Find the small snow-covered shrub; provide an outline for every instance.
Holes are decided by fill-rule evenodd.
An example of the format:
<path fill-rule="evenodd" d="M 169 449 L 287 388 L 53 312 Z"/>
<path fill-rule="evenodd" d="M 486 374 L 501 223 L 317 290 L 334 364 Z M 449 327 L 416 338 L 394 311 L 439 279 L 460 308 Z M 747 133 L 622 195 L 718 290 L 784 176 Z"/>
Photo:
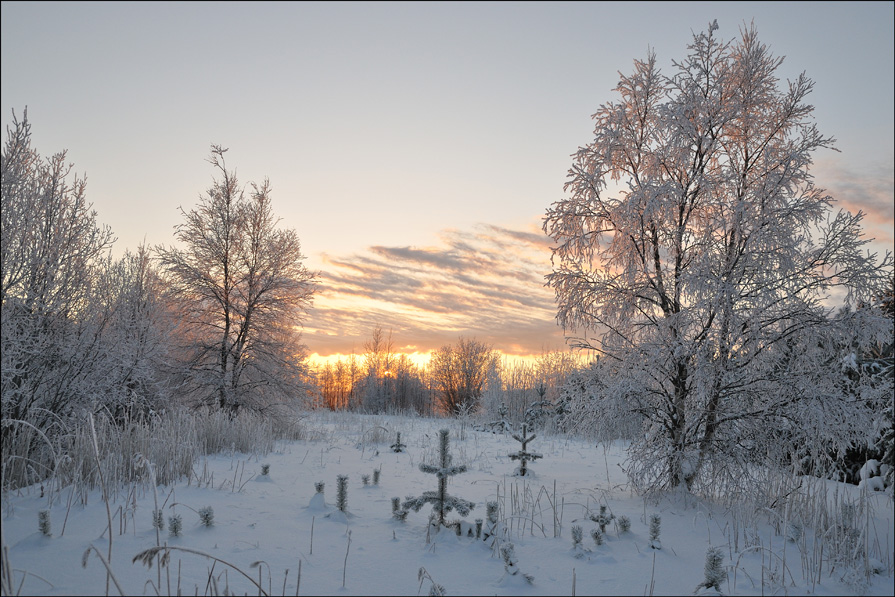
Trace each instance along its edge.
<path fill-rule="evenodd" d="M 606 528 L 611 521 L 615 519 L 614 515 L 608 512 L 606 505 L 600 505 L 600 512 L 596 515 L 593 514 L 589 515 L 590 520 L 598 524 L 601 532 L 605 534 Z"/>
<path fill-rule="evenodd" d="M 403 449 L 406 448 L 406 444 L 402 443 L 401 438 L 401 432 L 396 432 L 396 439 L 395 443 L 390 446 L 391 450 L 396 453 L 403 452 Z"/>
<path fill-rule="evenodd" d="M 153 520 L 152 524 L 153 528 L 160 530 L 164 530 L 164 523 L 163 512 L 159 509 L 155 509 L 152 514 Z"/>
<path fill-rule="evenodd" d="M 337 475 L 337 503 L 336 503 L 338 510 L 343 512 L 347 512 L 347 489 L 348 475 Z"/>
<path fill-rule="evenodd" d="M 657 514 L 652 514 L 650 517 L 649 531 L 650 547 L 654 549 L 661 549 L 661 543 L 659 539 L 661 527 L 661 517 Z"/>
<path fill-rule="evenodd" d="M 625 533 L 630 531 L 631 522 L 628 516 L 623 515 L 618 518 L 618 526 L 620 532 Z"/>
<path fill-rule="evenodd" d="M 182 530 L 182 518 L 179 514 L 175 514 L 170 516 L 168 522 L 169 532 L 172 537 L 180 537 Z"/>
<path fill-rule="evenodd" d="M 583 538 L 583 528 L 579 525 L 572 525 L 571 532 L 573 544 L 573 549 L 581 546 Z"/>
<path fill-rule="evenodd" d="M 704 572 L 705 580 L 696 587 L 697 592 L 700 588 L 710 589 L 714 589 L 720 592 L 722 583 L 727 579 L 727 572 L 723 565 L 724 558 L 723 551 L 720 547 L 714 546 L 707 548 Z"/>
<path fill-rule="evenodd" d="M 208 506 L 201 508 L 198 512 L 201 524 L 204 526 L 209 527 L 213 526 L 214 522 L 214 512 L 212 506 Z"/>
<path fill-rule="evenodd" d="M 392 510 L 393 518 L 403 523 L 406 519 L 408 512 L 407 510 L 401 508 L 400 497 L 393 497 L 391 501 L 392 503 Z"/>
<path fill-rule="evenodd" d="M 45 536 L 51 536 L 51 529 L 50 510 L 42 510 L 38 512 L 38 524 L 40 532 Z"/>

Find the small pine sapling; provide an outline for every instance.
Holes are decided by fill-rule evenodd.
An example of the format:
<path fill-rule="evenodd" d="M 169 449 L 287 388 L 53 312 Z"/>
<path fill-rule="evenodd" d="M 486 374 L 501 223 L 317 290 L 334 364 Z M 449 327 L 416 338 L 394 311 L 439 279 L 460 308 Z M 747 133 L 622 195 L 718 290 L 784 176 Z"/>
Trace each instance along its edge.
<path fill-rule="evenodd" d="M 593 539 L 596 546 L 600 546 L 603 545 L 604 539 L 604 533 L 600 528 L 596 528 L 591 531 L 592 540 Z"/>
<path fill-rule="evenodd" d="M 407 510 L 401 508 L 400 497 L 393 497 L 391 501 L 392 503 L 392 511 L 393 517 L 400 522 L 405 523 L 408 512 Z"/>
<path fill-rule="evenodd" d="M 721 585 L 727 578 L 727 572 L 723 565 L 724 558 L 723 551 L 720 547 L 714 546 L 710 546 L 707 550 L 704 570 L 705 580 L 696 587 L 697 593 L 701 588 L 710 589 L 714 589 L 720 593 L 721 591 Z"/>
<path fill-rule="evenodd" d="M 628 516 L 623 515 L 618 518 L 618 525 L 620 533 L 626 533 L 630 531 L 631 522 Z"/>
<path fill-rule="evenodd" d="M 170 516 L 168 520 L 169 532 L 172 537 L 180 537 L 182 530 L 182 519 L 179 514 L 175 514 Z"/>
<path fill-rule="evenodd" d="M 518 560 L 515 554 L 513 543 L 507 542 L 502 545 L 500 549 L 500 553 L 503 560 L 506 573 L 511 576 L 520 575 L 526 580 L 528 584 L 533 584 L 534 578 L 531 574 L 522 573 L 518 567 Z"/>
<path fill-rule="evenodd" d="M 661 517 L 657 514 L 653 514 L 650 516 L 649 535 L 650 542 L 649 544 L 652 549 L 661 549 L 661 543 L 659 538 L 660 534 Z"/>
<path fill-rule="evenodd" d="M 488 501 L 486 504 L 486 522 L 482 534 L 482 539 L 486 541 L 491 541 L 492 545 L 496 539 L 496 536 L 498 532 L 499 517 L 499 503 L 496 501 Z"/>
<path fill-rule="evenodd" d="M 589 519 L 597 523 L 602 533 L 605 533 L 606 528 L 611 521 L 615 519 L 615 516 L 608 511 L 606 505 L 600 505 L 600 511 L 598 515 L 590 514 Z"/>
<path fill-rule="evenodd" d="M 583 537 L 583 528 L 579 525 L 573 525 L 571 528 L 571 534 L 573 543 L 572 550 L 574 553 L 576 558 L 580 558 L 584 557 L 586 551 L 582 545 Z"/>
<path fill-rule="evenodd" d="M 390 446 L 391 450 L 396 453 L 401 453 L 406 448 L 406 444 L 401 443 L 401 433 L 397 431 L 396 435 L 396 439 L 395 443 Z"/>
<path fill-rule="evenodd" d="M 363 486 L 368 486 L 370 483 L 370 475 L 364 474 L 361 477 Z"/>
<path fill-rule="evenodd" d="M 325 483 L 323 481 L 319 481 L 314 483 L 316 493 L 324 494 Z"/>
<path fill-rule="evenodd" d="M 541 400 L 531 403 L 524 413 L 524 421 L 527 422 L 532 430 L 538 429 L 543 426 L 548 417 L 548 409 L 552 408 L 553 404 L 549 401 L 544 399 L 547 389 L 542 382 L 536 389 Z"/>
<path fill-rule="evenodd" d="M 40 510 L 38 513 L 38 524 L 41 534 L 48 537 L 52 536 L 51 529 L 51 525 L 50 510 Z"/>
<path fill-rule="evenodd" d="M 347 491 L 348 475 L 337 475 L 337 498 L 336 503 L 338 510 L 344 513 L 347 513 Z"/>
<path fill-rule="evenodd" d="M 262 476 L 266 476 L 269 474 L 270 466 L 269 464 L 262 464 L 261 467 L 261 474 Z"/>
<path fill-rule="evenodd" d="M 213 509 L 210 505 L 205 507 L 201 508 L 198 512 L 200 519 L 201 524 L 207 527 L 213 526 L 214 522 L 214 514 Z"/>
<path fill-rule="evenodd" d="M 515 440 L 521 443 L 521 450 L 515 453 L 508 454 L 511 459 L 520 461 L 520 465 L 513 474 L 524 477 L 527 473 L 527 462 L 539 459 L 544 455 L 537 453 L 528 451 L 527 444 L 531 441 L 536 438 L 535 434 L 528 436 L 528 424 L 523 422 L 522 427 L 521 435 L 513 433 L 512 436 Z"/>
<path fill-rule="evenodd" d="M 436 475 L 438 482 L 438 490 L 424 492 L 422 496 L 408 498 L 403 504 L 403 509 L 413 509 L 416 513 L 427 503 L 433 504 L 433 525 L 438 528 L 454 526 L 444 518 L 448 512 L 455 510 L 462 516 L 466 516 L 475 507 L 475 503 L 447 494 L 447 478 L 467 471 L 466 465 L 451 465 L 452 457 L 449 451 L 449 429 L 442 429 L 439 433 L 439 465 L 420 463 L 419 468 L 422 472 Z"/>
<path fill-rule="evenodd" d="M 154 509 L 152 515 L 153 519 L 152 524 L 153 528 L 160 530 L 164 530 L 164 523 L 163 512 L 159 509 Z"/>
<path fill-rule="evenodd" d="M 380 469 L 374 469 L 373 474 L 373 485 L 377 486 L 379 485 L 380 477 Z"/>

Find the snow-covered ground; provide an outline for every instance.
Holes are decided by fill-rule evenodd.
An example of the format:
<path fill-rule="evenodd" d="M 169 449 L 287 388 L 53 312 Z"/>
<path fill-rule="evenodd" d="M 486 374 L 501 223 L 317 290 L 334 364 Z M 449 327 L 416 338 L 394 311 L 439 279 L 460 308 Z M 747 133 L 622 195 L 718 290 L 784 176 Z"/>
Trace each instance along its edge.
<path fill-rule="evenodd" d="M 478 431 L 460 421 L 349 414 L 318 413 L 305 420 L 313 439 L 278 444 L 274 453 L 259 455 L 235 453 L 210 457 L 195 464 L 193 478 L 156 490 L 166 525 L 158 537 L 152 525 L 155 495 L 149 482 L 112 489 L 112 580 L 108 593 L 129 595 L 262 594 L 243 572 L 270 595 L 427 595 L 435 582 L 451 595 L 691 595 L 703 581 L 707 548 L 721 546 L 728 578 L 720 585 L 725 595 L 788 595 L 893 594 L 893 502 L 885 493 L 862 494 L 857 487 L 843 485 L 829 495 L 867 507 L 871 515 L 855 517 L 855 532 L 881 573 L 869 573 L 845 565 L 831 566 L 829 555 L 810 545 L 815 531 L 805 528 L 797 541 L 788 541 L 786 529 L 768 514 L 743 506 L 724 507 L 677 495 L 650 502 L 630 492 L 621 468 L 624 446 L 598 447 L 583 440 L 540 435 L 527 446 L 544 457 L 531 463 L 529 477 L 512 476 L 517 464 L 507 456 L 521 447 L 511 436 Z M 16 589 L 23 595 L 102 595 L 107 591 L 107 571 L 97 553 L 108 555 L 108 513 L 98 490 L 81 495 L 64 489 L 50 506 L 51 537 L 38 530 L 38 513 L 49 505 L 37 486 L 3 497 L 2 530 Z M 450 531 L 428 532 L 429 506 L 409 514 L 403 524 L 392 516 L 392 497 L 413 497 L 437 488 L 436 475 L 420 472 L 420 462 L 437 464 L 438 430 L 449 427 L 453 464 L 467 464 L 468 471 L 449 478 L 448 493 L 477 504 L 465 521 L 486 518 L 486 502 L 499 502 L 499 544 L 513 543 L 519 574 L 509 574 L 496 546 L 475 537 L 458 537 Z M 174 548 L 165 567 L 134 562 L 134 556 L 158 543 Z M 603 545 L 596 545 L 590 533 L 598 525 L 587 517 L 602 505 L 615 517 L 607 527 Z M 337 477 L 347 475 L 347 514 L 336 510 Z M 660 549 L 650 548 L 650 517 L 660 515 Z M 182 535 L 170 537 L 168 519 L 175 514 L 182 516 Z M 583 527 L 582 547 L 573 550 L 572 527 Z M 214 524 L 203 527 L 198 511 L 211 507 Z M 398 431 L 407 447 L 401 454 L 389 450 Z M 324 482 L 324 505 L 315 498 L 315 482 Z M 631 519 L 630 531 L 622 532 L 617 524 L 623 515 Z M 378 486 L 373 484 L 374 469 L 380 471 Z"/>

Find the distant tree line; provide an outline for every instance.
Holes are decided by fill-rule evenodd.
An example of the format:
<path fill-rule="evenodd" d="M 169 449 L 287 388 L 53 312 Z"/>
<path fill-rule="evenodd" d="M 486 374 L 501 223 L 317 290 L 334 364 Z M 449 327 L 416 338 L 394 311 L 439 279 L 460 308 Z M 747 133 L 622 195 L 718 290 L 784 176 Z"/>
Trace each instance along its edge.
<path fill-rule="evenodd" d="M 511 420 L 522 421 L 532 404 L 539 402 L 551 405 L 556 402 L 568 377 L 583 364 L 582 359 L 567 351 L 545 352 L 531 362 L 501 360 L 500 354 L 489 345 L 475 339 L 460 337 L 456 343 L 444 345 L 432 352 L 429 362 L 422 366 L 416 365 L 404 354 L 395 354 L 391 333 L 386 334 L 377 326 L 364 344 L 365 353 L 352 355 L 319 365 L 313 370 L 318 392 L 315 405 L 322 408 L 368 412 L 411 412 L 425 415 L 448 416 L 468 415 L 485 417 L 496 414 L 500 405 L 506 406 Z"/>

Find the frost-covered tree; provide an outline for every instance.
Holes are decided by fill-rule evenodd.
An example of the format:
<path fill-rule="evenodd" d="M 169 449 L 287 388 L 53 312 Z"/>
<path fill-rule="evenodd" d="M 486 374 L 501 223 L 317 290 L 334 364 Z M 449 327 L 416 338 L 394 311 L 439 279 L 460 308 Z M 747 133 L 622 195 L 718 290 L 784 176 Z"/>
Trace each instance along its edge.
<path fill-rule="evenodd" d="M 473 412 L 478 405 L 488 379 L 489 370 L 496 368 L 498 361 L 498 354 L 489 346 L 473 339 L 460 338 L 456 346 L 448 345 L 443 346 L 433 353 L 429 365 L 431 378 L 438 391 L 436 401 L 443 411 L 451 415 L 457 415 L 462 411 Z"/>
<path fill-rule="evenodd" d="M 220 176 L 201 198 L 198 206 L 188 211 L 181 210 L 184 220 L 174 231 L 179 247 L 158 247 L 157 253 L 172 294 L 184 308 L 183 320 L 191 325 L 188 357 L 189 377 L 201 401 L 235 413 L 242 407 L 257 408 L 292 398 L 301 391 L 301 381 L 304 377 L 303 352 L 296 329 L 312 299 L 315 281 L 314 274 L 303 265 L 304 257 L 297 234 L 293 229 L 280 228 L 271 207 L 271 189 L 268 180 L 259 185 L 252 183 L 250 197 L 246 196 L 233 171 L 227 169 L 224 159 L 226 149 L 213 145 L 209 161 Z"/>
<path fill-rule="evenodd" d="M 475 503 L 447 494 L 447 478 L 467 471 L 466 465 L 453 465 L 449 447 L 449 429 L 441 429 L 439 433 L 439 464 L 435 465 L 423 463 L 419 464 L 419 469 L 423 472 L 436 475 L 438 482 L 438 489 L 434 491 L 426 491 L 421 496 L 407 498 L 402 506 L 404 510 L 413 509 L 416 513 L 427 503 L 433 504 L 433 524 L 438 528 L 451 526 L 446 519 L 447 513 L 456 510 L 460 515 L 465 516 L 475 507 Z"/>
<path fill-rule="evenodd" d="M 694 36 L 686 56 L 664 75 L 653 52 L 619 80 L 619 100 L 602 105 L 595 113 L 594 139 L 578 151 L 565 188 L 569 197 L 551 204 L 543 228 L 555 241 L 549 285 L 555 290 L 560 324 L 580 336 L 574 342 L 601 355 L 597 367 L 602 388 L 586 397 L 590 420 L 611 428 L 613 416 L 626 426 L 633 416 L 644 426 L 631 445 L 628 473 L 639 488 L 685 487 L 722 478 L 748 482 L 748 453 L 784 464 L 798 446 L 844 449 L 867 429 L 880 393 L 869 392 L 858 401 L 840 391 L 822 345 L 865 347 L 891 336 L 891 323 L 863 309 L 834 316 L 833 300 L 856 305 L 878 293 L 892 269 L 892 255 L 867 254 L 861 228 L 862 214 L 833 210 L 834 199 L 815 186 L 809 170 L 815 151 L 833 148 L 834 140 L 818 133 L 807 98 L 814 85 L 804 74 L 782 85 L 776 77 L 783 58 L 774 57 L 750 26 L 731 42 L 718 39 L 716 22 Z"/>

